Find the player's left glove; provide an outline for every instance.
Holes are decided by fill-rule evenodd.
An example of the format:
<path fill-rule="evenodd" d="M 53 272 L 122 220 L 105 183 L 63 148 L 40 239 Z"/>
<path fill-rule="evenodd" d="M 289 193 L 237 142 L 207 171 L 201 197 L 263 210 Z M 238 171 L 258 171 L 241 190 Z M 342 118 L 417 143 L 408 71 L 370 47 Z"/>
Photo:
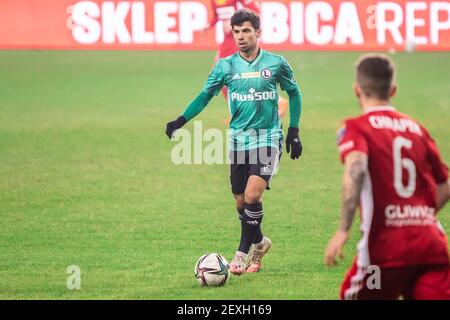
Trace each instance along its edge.
<path fill-rule="evenodd" d="M 166 135 L 170 138 L 168 139 L 172 139 L 173 135 L 176 130 L 180 128 L 185 125 L 187 121 L 182 115 L 175 120 L 168 123 L 167 122 L 166 129 Z"/>
<path fill-rule="evenodd" d="M 298 159 L 302 153 L 302 149 L 303 149 L 299 136 L 299 128 L 289 127 L 288 132 L 286 139 L 286 149 L 288 154 L 291 152 L 291 159 Z"/>

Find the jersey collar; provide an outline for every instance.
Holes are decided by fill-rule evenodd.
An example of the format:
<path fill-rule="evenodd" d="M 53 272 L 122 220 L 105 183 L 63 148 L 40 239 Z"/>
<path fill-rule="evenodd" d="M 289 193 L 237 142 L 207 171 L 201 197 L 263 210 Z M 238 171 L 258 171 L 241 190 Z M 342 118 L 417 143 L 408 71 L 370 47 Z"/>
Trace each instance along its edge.
<path fill-rule="evenodd" d="M 261 58 L 263 54 L 264 49 L 263 51 L 260 47 L 259 50 L 259 52 L 257 56 L 253 61 L 249 61 L 242 57 L 238 51 L 238 54 L 242 61 L 248 65 L 249 66 L 256 64 Z"/>
<path fill-rule="evenodd" d="M 367 114 L 372 112 L 387 111 L 395 111 L 396 109 L 392 106 L 387 105 L 385 106 L 379 106 L 366 108 L 364 111 L 364 114 Z"/>

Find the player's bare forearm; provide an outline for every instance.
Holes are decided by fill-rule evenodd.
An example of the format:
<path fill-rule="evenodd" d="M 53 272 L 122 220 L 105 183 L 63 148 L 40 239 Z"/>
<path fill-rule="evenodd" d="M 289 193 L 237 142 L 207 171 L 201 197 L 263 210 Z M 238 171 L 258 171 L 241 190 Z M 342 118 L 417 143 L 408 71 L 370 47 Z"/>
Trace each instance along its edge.
<path fill-rule="evenodd" d="M 442 183 L 437 186 L 437 197 L 436 212 L 440 211 L 450 199 L 450 180 L 446 181 L 447 182 Z"/>
<path fill-rule="evenodd" d="M 342 197 L 342 205 L 340 226 L 340 230 L 346 232 L 350 230 L 359 202 L 361 192 L 365 176 L 368 169 L 368 159 L 366 154 L 358 151 L 355 151 L 348 154 L 345 159 L 345 168 L 343 180 Z"/>
<path fill-rule="evenodd" d="M 350 230 L 358 204 L 365 176 L 367 174 L 368 166 L 368 160 L 367 155 L 359 151 L 352 151 L 345 158 L 345 167 L 343 179 L 341 220 L 339 229 L 330 240 L 325 251 L 325 264 L 328 266 L 332 266 L 337 264 L 336 257 L 343 258 L 343 248 L 348 239 Z"/>

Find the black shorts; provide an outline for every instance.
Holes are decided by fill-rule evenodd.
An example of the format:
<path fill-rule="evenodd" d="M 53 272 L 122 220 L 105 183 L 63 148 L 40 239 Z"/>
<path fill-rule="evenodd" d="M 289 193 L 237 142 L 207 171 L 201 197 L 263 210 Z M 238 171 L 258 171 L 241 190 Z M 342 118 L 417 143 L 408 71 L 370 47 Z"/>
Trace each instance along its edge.
<path fill-rule="evenodd" d="M 244 193 L 249 177 L 253 175 L 259 176 L 267 182 L 267 188 L 269 191 L 269 183 L 272 177 L 277 173 L 281 156 L 281 151 L 276 148 L 270 147 L 263 147 L 244 151 L 230 151 L 230 158 L 231 162 L 230 171 L 230 177 L 231 187 L 233 194 L 240 194 Z"/>

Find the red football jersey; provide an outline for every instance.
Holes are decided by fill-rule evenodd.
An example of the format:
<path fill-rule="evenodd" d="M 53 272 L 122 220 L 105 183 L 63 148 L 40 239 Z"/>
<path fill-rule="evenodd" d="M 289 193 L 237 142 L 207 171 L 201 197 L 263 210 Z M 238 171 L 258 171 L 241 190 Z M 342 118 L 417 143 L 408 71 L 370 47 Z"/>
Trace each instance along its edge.
<path fill-rule="evenodd" d="M 239 1 L 235 0 L 211 0 L 211 3 L 213 11 L 213 16 L 210 25 L 213 26 L 219 21 L 229 24 L 232 16 L 238 9 L 244 7 L 259 13 L 259 4 L 253 0 L 243 0 Z M 219 57 L 222 58 L 226 57 L 234 53 L 237 49 L 231 32 L 227 32 L 229 33 L 224 33 L 224 39 L 223 43 L 219 47 Z"/>
<path fill-rule="evenodd" d="M 356 118 L 346 120 L 338 135 L 338 146 L 342 162 L 349 152 L 357 150 L 367 154 L 369 170 L 364 182 L 360 202 L 362 238 L 358 245 L 357 264 L 361 267 L 376 265 L 383 267 L 396 267 L 412 265 L 437 264 L 449 264 L 447 238 L 443 229 L 436 217 L 436 185 L 448 181 L 448 168 L 443 162 L 436 145 L 426 129 L 409 117 L 397 111 L 392 106 L 368 108 L 364 114 Z"/>

